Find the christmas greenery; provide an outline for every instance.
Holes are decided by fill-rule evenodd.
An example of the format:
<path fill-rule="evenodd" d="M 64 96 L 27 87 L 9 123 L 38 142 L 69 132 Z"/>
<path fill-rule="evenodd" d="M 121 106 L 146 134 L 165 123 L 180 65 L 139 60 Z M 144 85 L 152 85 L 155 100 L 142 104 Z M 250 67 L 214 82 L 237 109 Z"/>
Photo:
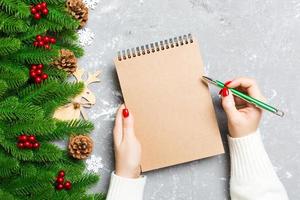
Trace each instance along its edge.
<path fill-rule="evenodd" d="M 83 90 L 84 85 L 80 83 L 70 83 L 66 81 L 67 75 L 65 71 L 54 68 L 51 63 L 58 58 L 60 49 L 70 49 L 77 57 L 82 56 L 83 51 L 76 43 L 76 30 L 79 26 L 79 22 L 67 13 L 64 0 L 45 0 L 49 13 L 38 18 L 32 14 L 32 7 L 41 2 L 37 0 L 0 0 L 0 180 L 0 199 L 10 200 L 37 199 L 97 199 L 101 200 L 105 198 L 103 194 L 87 194 L 87 188 L 98 181 L 99 177 L 93 174 L 85 173 L 85 166 L 83 162 L 70 157 L 67 152 L 52 142 L 59 140 L 66 139 L 71 135 L 87 134 L 94 128 L 90 122 L 81 120 L 65 121 L 60 121 L 52 117 L 55 110 L 59 107 L 64 105 Z M 56 42 L 47 49 L 42 47 L 37 47 L 33 45 L 37 35 L 56 37 Z M 42 64 L 43 73 L 47 74 L 46 80 L 35 82 L 29 75 L 32 65 Z M 57 190 L 57 175 L 62 169 L 65 173 L 65 179 L 70 181 L 73 187 L 63 190 Z M 18 141 L 25 135 L 33 137 L 37 148 L 24 148 Z"/>

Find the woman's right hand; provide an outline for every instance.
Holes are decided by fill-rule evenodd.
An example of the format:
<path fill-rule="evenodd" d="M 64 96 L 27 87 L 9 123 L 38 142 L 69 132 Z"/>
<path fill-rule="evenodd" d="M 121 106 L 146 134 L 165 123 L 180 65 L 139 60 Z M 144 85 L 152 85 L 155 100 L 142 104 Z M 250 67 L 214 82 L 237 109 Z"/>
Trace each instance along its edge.
<path fill-rule="evenodd" d="M 252 105 L 237 97 L 233 96 L 230 90 L 226 90 L 229 92 L 222 92 L 222 105 L 226 113 L 228 120 L 228 126 L 229 132 L 231 137 L 242 137 L 254 132 L 257 130 L 262 114 L 262 110 Z M 263 101 L 266 99 L 262 95 L 258 86 L 255 80 L 245 77 L 241 77 L 235 79 L 230 82 L 227 82 L 226 86 L 229 88 L 234 88 L 249 95 L 250 96 L 259 100 Z"/>

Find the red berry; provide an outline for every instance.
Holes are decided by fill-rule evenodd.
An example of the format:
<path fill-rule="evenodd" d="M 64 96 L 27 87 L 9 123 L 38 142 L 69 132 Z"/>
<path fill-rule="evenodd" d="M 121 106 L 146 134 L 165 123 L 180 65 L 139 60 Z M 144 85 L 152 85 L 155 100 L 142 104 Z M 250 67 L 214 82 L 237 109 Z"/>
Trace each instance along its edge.
<path fill-rule="evenodd" d="M 32 15 L 33 14 L 37 13 L 37 11 L 35 7 L 32 7 L 31 10 Z"/>
<path fill-rule="evenodd" d="M 50 40 L 51 39 L 47 36 L 46 35 L 43 39 L 44 43 L 48 43 Z"/>
<path fill-rule="evenodd" d="M 43 69 L 43 64 L 38 64 L 37 67 L 37 69 Z"/>
<path fill-rule="evenodd" d="M 46 15 L 49 13 L 48 9 L 46 8 L 45 7 L 42 11 L 43 14 Z"/>
<path fill-rule="evenodd" d="M 48 44 L 47 44 L 43 46 L 45 47 L 43 48 L 47 49 L 51 49 L 50 45 Z"/>
<path fill-rule="evenodd" d="M 25 146 L 23 142 L 18 142 L 17 145 L 18 148 L 23 149 Z"/>
<path fill-rule="evenodd" d="M 64 178 L 62 177 L 57 177 L 56 182 L 56 183 L 61 184 L 63 184 L 64 180 Z"/>
<path fill-rule="evenodd" d="M 37 66 L 33 64 L 32 64 L 30 68 L 30 70 L 36 70 L 37 68 Z"/>
<path fill-rule="evenodd" d="M 35 76 L 34 82 L 38 84 L 41 83 L 42 79 L 41 78 L 37 76 L 36 78 Z"/>
<path fill-rule="evenodd" d="M 36 41 L 42 41 L 43 37 L 40 35 L 36 35 Z"/>
<path fill-rule="evenodd" d="M 38 45 L 39 45 L 37 41 L 34 41 L 33 45 L 36 47 L 38 47 Z"/>
<path fill-rule="evenodd" d="M 44 47 L 44 42 L 43 41 L 39 41 L 38 44 L 38 46 L 42 47 L 43 45 Z"/>
<path fill-rule="evenodd" d="M 40 147 L 40 143 L 36 142 L 32 144 L 32 148 L 37 149 Z"/>
<path fill-rule="evenodd" d="M 35 13 L 34 16 L 35 19 L 37 20 L 41 19 L 41 15 L 39 13 Z"/>
<path fill-rule="evenodd" d="M 31 78 L 35 78 L 37 74 L 36 73 L 35 71 L 30 71 L 30 76 Z"/>
<path fill-rule="evenodd" d="M 24 147 L 27 148 L 31 148 L 32 146 L 32 145 L 29 141 L 25 141 L 24 143 Z"/>
<path fill-rule="evenodd" d="M 47 3 L 46 2 L 42 2 L 41 5 L 42 8 L 46 8 L 47 7 Z"/>
<path fill-rule="evenodd" d="M 62 169 L 60 172 L 59 170 L 58 177 L 64 177 L 65 175 L 65 173 Z"/>
<path fill-rule="evenodd" d="M 64 187 L 66 190 L 70 190 L 72 187 L 72 185 L 70 181 L 66 181 L 64 185 Z"/>
<path fill-rule="evenodd" d="M 63 184 L 57 184 L 56 187 L 57 190 L 62 190 L 64 188 Z"/>
<path fill-rule="evenodd" d="M 48 76 L 46 73 L 43 73 L 41 76 L 42 79 L 45 80 L 49 77 Z"/>
<path fill-rule="evenodd" d="M 50 43 L 55 44 L 56 43 L 56 39 L 52 37 L 51 39 L 50 37 Z"/>
<path fill-rule="evenodd" d="M 37 73 L 35 74 L 39 74 L 38 75 L 42 74 L 42 70 L 41 69 L 38 69 L 34 71 Z"/>
<path fill-rule="evenodd" d="M 42 5 L 40 4 L 38 4 L 34 7 L 38 10 L 41 10 L 42 9 Z"/>
<path fill-rule="evenodd" d="M 28 138 L 28 141 L 32 143 L 34 143 L 36 141 L 36 137 L 34 135 L 30 135 Z"/>
<path fill-rule="evenodd" d="M 27 136 L 25 134 L 21 134 L 23 135 L 18 136 L 18 141 L 21 142 L 25 142 L 27 140 Z"/>

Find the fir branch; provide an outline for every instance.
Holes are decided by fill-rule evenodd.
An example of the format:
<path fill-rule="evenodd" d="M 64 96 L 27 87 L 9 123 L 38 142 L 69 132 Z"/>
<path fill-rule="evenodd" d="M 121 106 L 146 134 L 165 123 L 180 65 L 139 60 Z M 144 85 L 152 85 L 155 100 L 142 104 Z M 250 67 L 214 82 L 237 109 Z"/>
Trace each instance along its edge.
<path fill-rule="evenodd" d="M 49 6 L 49 4 L 60 5 L 62 6 L 63 4 L 64 6 L 65 0 L 43 0 L 43 2 L 46 2 Z M 40 0 L 24 0 L 29 4 L 37 4 L 41 2 Z"/>
<path fill-rule="evenodd" d="M 15 52 L 19 50 L 21 45 L 21 41 L 15 38 L 0 38 L 0 56 L 2 56 L 10 54 Z"/>
<path fill-rule="evenodd" d="M 58 51 L 54 49 L 50 50 L 46 50 L 41 48 L 27 47 L 20 50 L 15 53 L 10 55 L 10 59 L 15 60 L 22 63 L 26 63 L 33 64 L 31 63 L 47 64 L 55 59 L 59 56 L 59 52 Z"/>
<path fill-rule="evenodd" d="M 31 102 L 36 105 L 41 105 L 49 101 L 57 98 L 62 96 L 69 97 L 73 97 L 81 92 L 83 88 L 83 83 L 76 83 L 72 84 L 64 82 L 62 83 L 55 80 L 51 80 L 53 81 L 45 81 L 41 84 L 28 87 L 19 93 L 19 94 L 21 101 L 26 102 Z"/>
<path fill-rule="evenodd" d="M 49 78 L 56 79 L 60 80 L 58 81 L 62 81 L 66 80 L 66 79 L 68 75 L 66 71 L 65 73 L 65 71 L 52 66 L 45 66 L 44 68 L 44 72 L 48 74 Z"/>
<path fill-rule="evenodd" d="M 26 32 L 20 34 L 18 38 L 22 41 L 25 41 L 30 40 L 30 42 L 32 42 L 36 36 L 37 35 L 42 35 L 46 33 L 48 29 L 42 24 L 34 24 L 36 25 L 31 25 Z"/>
<path fill-rule="evenodd" d="M 16 138 L 15 140 L 11 140 L 5 139 L 6 140 L 2 140 L 0 144 L 6 152 L 11 154 L 14 157 L 19 160 L 23 160 L 24 161 L 29 160 L 33 158 L 33 154 L 32 150 L 27 150 L 19 149 L 16 144 Z"/>
<path fill-rule="evenodd" d="M 9 14 L 13 14 L 18 17 L 21 18 L 25 18 L 29 16 L 30 14 L 30 10 L 28 5 L 27 5 L 23 2 L 19 0 L 1 0 L 0 3 L 0 8 L 1 8 L 6 12 Z"/>
<path fill-rule="evenodd" d="M 8 87 L 7 83 L 3 80 L 0 79 L 0 100 L 2 98 L 6 91 L 7 91 Z"/>
<path fill-rule="evenodd" d="M 11 175 L 19 169 L 19 164 L 18 160 L 12 157 L 7 156 L 1 148 L 0 155 L 0 167 L 1 165 L 0 172 L 0 177 L 7 177 Z"/>
<path fill-rule="evenodd" d="M 10 90 L 13 90 L 23 85 L 28 81 L 28 77 L 29 71 L 26 67 L 22 66 L 20 66 L 17 64 L 6 60 L 2 60 L 1 62 L 0 60 L 0 69 L 1 79 L 5 81 L 6 81 L 7 84 Z"/>
<path fill-rule="evenodd" d="M 65 97 L 59 97 L 54 100 L 51 100 L 46 103 L 42 105 L 41 105 L 43 109 L 45 112 L 45 117 L 52 117 L 56 109 L 61 106 L 65 105 L 70 102 L 69 98 Z M 60 138 L 62 137 L 56 137 L 56 139 Z"/>
<path fill-rule="evenodd" d="M 0 120 L 8 121 L 12 121 L 17 120 L 24 121 L 35 118 L 36 119 L 42 119 L 44 114 L 42 109 L 40 107 L 32 105 L 33 104 L 28 102 L 20 104 L 17 99 L 18 98 L 12 97 L 4 100 L 5 101 L 0 102 Z"/>
<path fill-rule="evenodd" d="M 62 151 L 56 146 L 52 144 L 48 143 L 41 143 L 41 145 L 38 151 L 34 151 L 34 155 L 31 160 L 38 162 L 45 162 L 52 161 L 50 162 L 57 161 L 62 157 Z"/>
<path fill-rule="evenodd" d="M 29 27 L 25 21 L 14 16 L 12 16 L 8 15 L 2 11 L 0 11 L 0 31 L 4 32 L 5 33 L 13 33 L 26 32 Z"/>
<path fill-rule="evenodd" d="M 19 168 L 19 172 L 20 176 L 25 177 L 34 177 L 38 175 L 38 171 L 36 167 L 35 168 L 34 164 L 26 162 L 22 162 L 21 165 L 22 167 Z"/>
<path fill-rule="evenodd" d="M 53 131 L 51 136 L 54 136 L 58 138 L 56 139 L 61 139 L 65 137 L 65 136 L 76 135 L 83 134 L 87 134 L 92 131 L 94 127 L 92 123 L 88 121 L 82 120 L 72 120 L 72 121 L 65 122 L 67 121 L 58 121 L 56 124 L 57 128 Z"/>
<path fill-rule="evenodd" d="M 4 191 L 0 189 L 0 199 L 7 200 L 16 200 L 16 199 L 11 193 Z"/>
<path fill-rule="evenodd" d="M 53 6 L 49 5 L 48 7 L 51 12 L 47 15 L 47 19 L 53 22 L 57 23 L 66 28 L 69 29 L 75 30 L 76 29 L 79 27 L 79 23 L 77 20 L 73 19 L 71 15 L 64 9 L 58 8 L 57 6 Z"/>
<path fill-rule="evenodd" d="M 39 141 L 39 137 L 47 136 L 47 135 L 52 133 L 55 130 L 56 126 L 54 121 L 55 120 L 46 118 L 40 119 L 34 119 L 34 118 L 24 121 L 17 121 L 16 123 L 12 123 L 8 124 L 6 129 L 4 129 L 4 132 L 8 133 L 6 135 L 7 138 L 17 137 L 21 133 L 33 134 L 38 137 L 37 138 Z"/>
<path fill-rule="evenodd" d="M 94 174 L 85 174 L 81 176 L 78 176 L 78 174 L 74 176 L 75 177 L 70 178 L 73 182 L 73 189 L 75 190 L 79 189 L 86 188 L 91 185 L 96 183 L 99 179 L 99 176 L 98 176 Z"/>

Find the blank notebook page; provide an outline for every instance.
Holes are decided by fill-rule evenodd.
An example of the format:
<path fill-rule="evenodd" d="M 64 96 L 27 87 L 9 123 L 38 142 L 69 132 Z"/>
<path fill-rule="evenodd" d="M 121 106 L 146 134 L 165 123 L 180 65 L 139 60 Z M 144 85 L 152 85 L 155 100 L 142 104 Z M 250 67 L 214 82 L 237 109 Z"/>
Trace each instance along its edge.
<path fill-rule="evenodd" d="M 203 72 L 203 65 L 197 41 L 189 35 L 172 39 L 159 43 L 148 45 L 125 51 L 114 60 L 125 103 L 135 120 L 135 132 L 142 145 L 142 171 L 148 171 L 215 155 L 224 153 L 223 147 L 210 94 L 207 85 L 201 79 Z"/>

